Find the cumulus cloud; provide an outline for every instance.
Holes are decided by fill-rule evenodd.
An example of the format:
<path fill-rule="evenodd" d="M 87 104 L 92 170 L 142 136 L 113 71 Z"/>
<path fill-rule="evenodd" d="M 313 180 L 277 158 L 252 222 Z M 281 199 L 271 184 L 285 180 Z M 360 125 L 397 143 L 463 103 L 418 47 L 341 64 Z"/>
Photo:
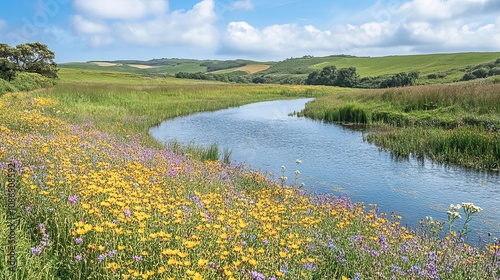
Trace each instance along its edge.
<path fill-rule="evenodd" d="M 339 53 L 361 55 L 381 55 L 407 53 L 451 51 L 487 51 L 500 49 L 500 19 L 495 22 L 495 18 L 482 16 L 500 10 L 500 0 L 406 0 L 396 4 L 392 2 L 386 6 L 380 1 L 362 12 L 363 16 L 349 18 L 350 22 L 324 27 L 307 24 L 288 23 L 256 27 L 255 22 L 245 21 L 226 22 L 224 30 L 218 30 L 219 23 L 215 4 L 215 0 L 200 0 L 191 9 L 168 11 L 168 0 L 74 0 L 76 10 L 80 12 L 72 18 L 74 30 L 91 45 L 96 46 L 108 45 L 117 42 L 143 46 L 181 46 L 207 53 L 217 50 L 219 54 L 279 56 L 291 56 L 308 54 L 317 55 L 337 54 Z M 225 10 L 250 10 L 254 8 L 252 0 L 227 0 L 225 6 Z"/>
<path fill-rule="evenodd" d="M 272 25 L 260 30 L 243 21 L 240 22 L 232 22 L 228 24 L 224 40 L 225 50 L 233 52 L 245 52 L 256 53 L 265 51 L 277 53 L 295 51 L 299 50 L 304 51 L 308 51 L 312 49 L 326 49 L 334 47 L 331 31 L 322 31 L 311 25 L 301 26 L 294 24 Z"/>
<path fill-rule="evenodd" d="M 243 53 L 247 52 L 256 53 L 263 52 L 304 54 L 327 53 L 352 53 L 353 49 L 363 48 L 380 47 L 392 39 L 398 28 L 389 22 L 370 22 L 359 25 L 353 25 L 349 24 L 338 27 L 335 31 L 327 30 L 322 30 L 312 25 L 307 25 L 303 26 L 292 24 L 275 25 L 266 27 L 260 30 L 245 22 L 231 22 L 227 27 L 225 39 L 225 45 L 224 49 L 236 53 Z"/>
<path fill-rule="evenodd" d="M 191 10 L 185 11 L 176 11 L 169 15 L 163 16 L 150 21 L 129 23 L 125 22 L 117 23 L 115 27 L 118 35 L 125 41 L 145 45 L 158 45 L 166 43 L 177 44 L 184 44 L 211 47 L 216 43 L 216 30 L 214 26 L 217 17 L 214 11 L 214 0 L 203 0 L 194 6 Z"/>
<path fill-rule="evenodd" d="M 146 46 L 159 46 L 165 44 L 194 46 L 208 48 L 216 45 L 217 30 L 214 26 L 217 16 L 214 10 L 214 0 L 202 0 L 189 10 L 180 10 L 167 12 L 162 4 L 167 2 L 156 0 L 127 0 L 123 3 L 119 0 L 122 6 L 129 6 L 120 10 L 97 16 L 100 12 L 104 13 L 106 9 L 102 8 L 97 9 L 98 5 L 94 5 L 94 0 L 84 0 L 93 4 L 84 4 L 95 9 L 91 16 L 85 13 L 73 16 L 72 20 L 74 29 L 78 33 L 87 37 L 90 44 L 94 46 L 106 45 L 117 41 Z M 119 15 L 137 6 L 137 12 L 134 16 L 127 17 Z M 147 7 L 157 12 L 162 11 L 156 15 L 140 19 L 132 19 L 147 15 Z M 108 0 L 106 5 L 111 5 L 115 0 Z"/>
<path fill-rule="evenodd" d="M 413 0 L 401 5 L 399 9 L 399 32 L 393 41 L 405 41 L 418 51 L 428 50 L 441 51 L 469 51 L 473 50 L 477 51 L 494 50 L 500 47 L 497 34 L 500 34 L 500 26 L 499 22 L 489 22 L 490 18 L 483 16 L 496 11 L 500 11 L 500 5 L 498 1 L 494 0 L 451 0 L 445 1 L 423 0 Z"/>
<path fill-rule="evenodd" d="M 75 0 L 74 5 L 79 12 L 93 18 L 110 19 L 124 19 L 126 20 L 139 19 L 149 15 L 158 15 L 167 12 L 168 8 L 168 2 L 165 0 Z"/>

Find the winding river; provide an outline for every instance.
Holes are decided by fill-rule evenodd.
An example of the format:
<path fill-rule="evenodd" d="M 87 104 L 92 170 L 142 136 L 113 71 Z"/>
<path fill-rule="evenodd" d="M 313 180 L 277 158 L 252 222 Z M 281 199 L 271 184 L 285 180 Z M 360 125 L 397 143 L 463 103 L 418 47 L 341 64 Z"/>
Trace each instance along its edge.
<path fill-rule="evenodd" d="M 339 196 L 347 195 L 354 201 L 376 204 L 381 211 L 389 213 L 393 211 L 403 216 L 402 224 L 407 224 L 413 228 L 418 226 L 418 222 L 428 216 L 446 222 L 446 212 L 451 204 L 471 202 L 484 209 L 475 217 L 470 227 L 474 231 L 468 236 L 474 240 L 478 238 L 478 234 L 485 235 L 489 233 L 500 238 L 500 174 L 472 171 L 456 167 L 449 167 L 434 163 L 428 160 L 420 161 L 415 159 L 399 160 L 363 140 L 362 132 L 335 125 L 303 118 L 289 116 L 289 113 L 301 111 L 309 99 L 294 100 L 263 102 L 211 112 L 200 113 L 168 120 L 151 129 L 150 134 L 156 139 L 163 142 L 175 140 L 185 144 L 192 143 L 208 146 L 216 142 L 221 149 L 227 148 L 232 151 L 231 159 L 240 162 L 244 162 L 252 168 L 270 171 L 281 176 L 281 165 L 286 167 L 285 173 L 290 183 L 295 179 L 295 170 L 299 170 L 298 183 L 305 183 L 304 188 L 309 189 L 316 193 L 332 193 Z M 297 158 L 303 162 L 296 164 Z"/>

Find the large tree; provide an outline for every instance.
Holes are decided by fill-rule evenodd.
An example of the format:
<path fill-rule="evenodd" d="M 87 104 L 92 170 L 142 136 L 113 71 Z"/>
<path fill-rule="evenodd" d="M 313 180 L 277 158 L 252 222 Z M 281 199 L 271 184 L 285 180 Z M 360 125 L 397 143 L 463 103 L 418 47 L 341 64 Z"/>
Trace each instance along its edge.
<path fill-rule="evenodd" d="M 18 45 L 16 47 L 16 64 L 24 71 L 28 72 L 37 73 L 50 78 L 57 78 L 58 69 L 57 65 L 54 61 L 55 55 L 46 45 L 38 42 L 30 43 Z"/>
<path fill-rule="evenodd" d="M 14 48 L 4 44 L 0 44 L 0 76 L 4 79 L 9 80 L 13 78 L 16 72 L 26 72 L 37 73 L 50 78 L 57 78 L 58 67 L 54 60 L 55 59 L 55 55 L 46 45 L 39 42 L 32 43 L 28 43 L 18 45 Z"/>
<path fill-rule="evenodd" d="M 14 55 L 15 49 L 6 44 L 0 43 L 0 78 L 9 81 L 15 77 L 17 68 L 16 64 L 12 61 L 14 61 Z"/>

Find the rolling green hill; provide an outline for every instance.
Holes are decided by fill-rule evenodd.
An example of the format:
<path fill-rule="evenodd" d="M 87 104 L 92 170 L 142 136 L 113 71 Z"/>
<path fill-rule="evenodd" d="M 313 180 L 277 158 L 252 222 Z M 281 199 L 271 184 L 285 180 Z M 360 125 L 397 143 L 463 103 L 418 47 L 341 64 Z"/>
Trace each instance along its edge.
<path fill-rule="evenodd" d="M 193 73 L 204 72 L 212 72 L 223 71 L 227 69 L 236 69 L 242 67 L 253 65 L 260 65 L 263 63 L 247 60 L 229 60 L 225 61 L 219 60 L 197 60 L 193 59 L 164 58 L 160 59 L 154 59 L 146 61 L 134 60 L 100 61 L 78 62 L 65 63 L 58 65 L 62 68 L 68 68 L 94 70 L 100 70 L 126 72 L 141 74 L 173 74 L 181 72 Z"/>
<path fill-rule="evenodd" d="M 246 80 L 251 80 L 256 77 L 266 77 L 271 80 L 280 82 L 287 79 L 296 81 L 303 79 L 310 73 L 328 66 L 335 65 L 337 69 L 351 67 L 355 67 L 360 77 L 370 77 L 415 71 L 420 72 L 419 84 L 440 83 L 453 82 L 461 79 L 466 71 L 475 66 L 493 62 L 500 58 L 500 52 L 478 52 L 476 53 L 462 53 L 415 55 L 375 57 L 358 57 L 346 55 L 337 55 L 322 57 L 305 56 L 301 58 L 293 58 L 277 62 L 259 62 L 248 60 L 200 60 L 171 58 L 153 59 L 148 61 L 130 60 L 124 60 L 100 62 L 78 62 L 61 64 L 60 68 L 70 68 L 115 71 L 142 74 L 173 74 L 181 72 L 192 73 L 202 72 L 206 73 L 223 74 L 229 76 L 247 76 Z"/>
<path fill-rule="evenodd" d="M 278 63 L 260 74 L 302 74 L 309 73 L 315 70 L 320 70 L 324 67 L 333 65 L 339 68 L 356 67 L 358 73 L 361 77 L 393 74 L 402 72 L 419 71 L 422 77 L 437 73 L 446 74 L 446 78 L 442 82 L 459 79 L 463 76 L 464 71 L 467 67 L 494 61 L 500 57 L 500 52 L 491 52 L 487 53 L 464 53 L 442 54 L 416 55 L 376 57 L 331 56 L 327 57 L 308 57 L 292 59 L 288 59 Z"/>

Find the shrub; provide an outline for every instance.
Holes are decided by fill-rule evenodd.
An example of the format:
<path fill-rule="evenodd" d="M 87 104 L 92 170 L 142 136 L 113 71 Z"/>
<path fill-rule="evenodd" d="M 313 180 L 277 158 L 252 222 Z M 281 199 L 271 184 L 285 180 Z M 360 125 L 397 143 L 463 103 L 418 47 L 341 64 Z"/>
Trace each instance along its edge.
<path fill-rule="evenodd" d="M 473 71 L 472 74 L 477 78 L 483 78 L 487 77 L 489 72 L 489 68 L 483 68 L 485 67 L 481 68 L 480 68 Z"/>
<path fill-rule="evenodd" d="M 18 89 L 20 91 L 29 91 L 42 88 L 50 87 L 54 85 L 55 81 L 52 79 L 47 78 L 39 74 L 33 73 L 22 72 L 17 74 L 15 78 L 11 81 L 11 85 Z"/>
<path fill-rule="evenodd" d="M 500 67 L 493 67 L 495 68 L 491 68 L 489 72 L 489 76 L 491 76 L 500 75 Z"/>
<path fill-rule="evenodd" d="M 18 91 L 18 89 L 12 85 L 12 84 L 5 80 L 1 79 L 0 80 L 0 96 L 5 93 L 10 92 L 14 92 Z"/>
<path fill-rule="evenodd" d="M 476 79 L 476 76 L 474 75 L 470 72 L 466 72 L 462 78 L 462 81 L 467 81 Z"/>

